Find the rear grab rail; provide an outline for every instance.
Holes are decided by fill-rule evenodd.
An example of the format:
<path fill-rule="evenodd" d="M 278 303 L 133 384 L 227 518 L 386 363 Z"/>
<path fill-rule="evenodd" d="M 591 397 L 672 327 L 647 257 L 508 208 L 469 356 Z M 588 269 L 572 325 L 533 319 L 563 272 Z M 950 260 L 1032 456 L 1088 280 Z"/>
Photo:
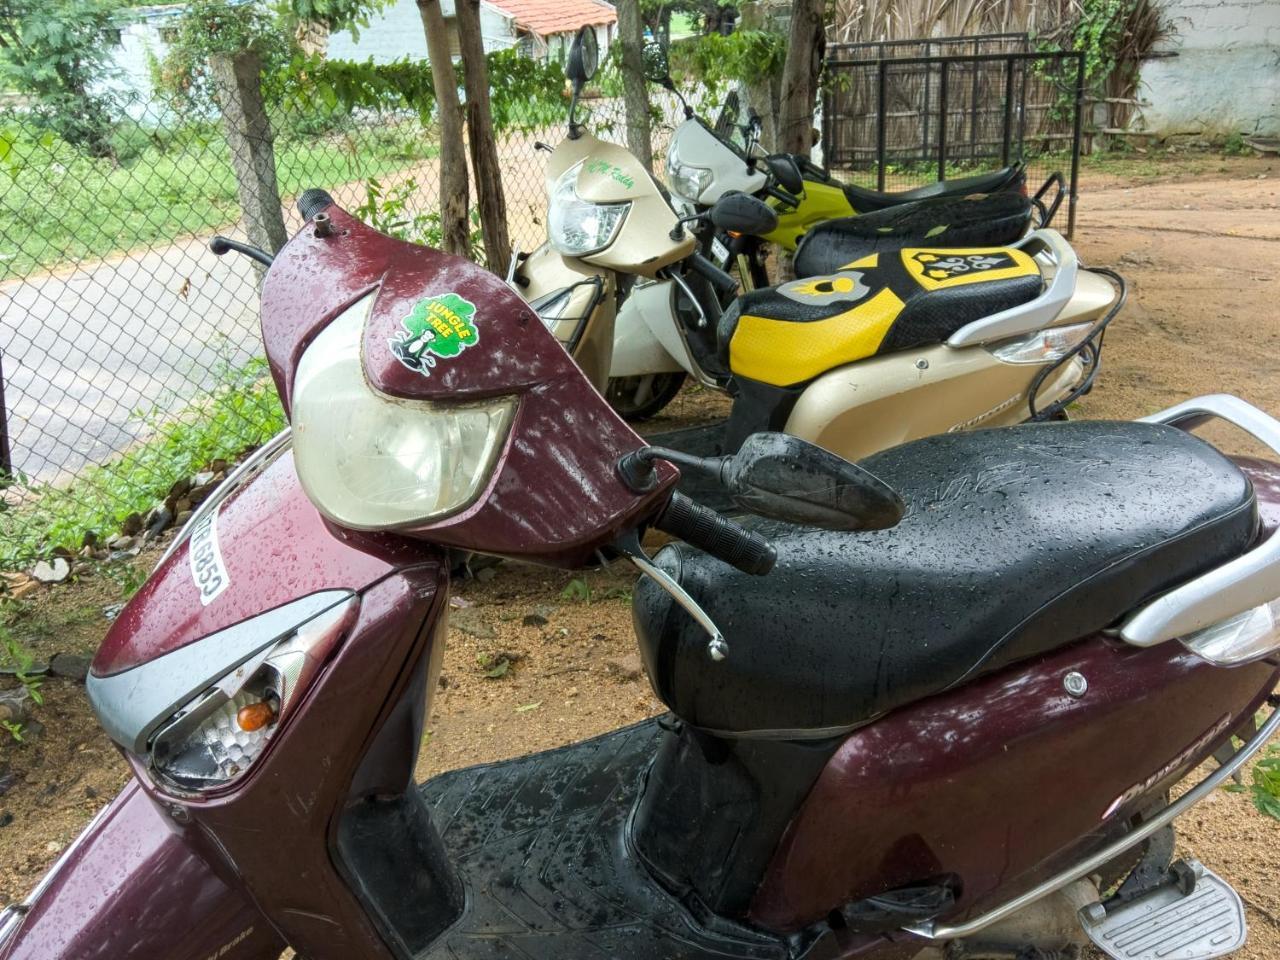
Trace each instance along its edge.
<path fill-rule="evenodd" d="M 1033 333 L 1051 325 L 1075 293 L 1079 264 L 1075 251 L 1060 233 L 1048 228 L 1036 230 L 1012 245 L 1056 268 L 1052 279 L 1037 297 L 1026 303 L 987 316 L 959 329 L 946 342 L 947 346 L 955 348 L 971 346 Z"/>
<path fill-rule="evenodd" d="M 1154 599 L 1128 616 L 1118 631 L 1123 640 L 1135 646 L 1147 647 L 1189 634 L 1277 600 L 1280 596 L 1280 531 L 1276 531 L 1260 544 L 1242 555 Z M 1141 418 L 1138 422 L 1166 424 L 1188 430 L 1212 418 L 1218 418 L 1239 427 L 1269 448 L 1280 458 L 1280 422 L 1240 398 L 1224 394 L 1214 394 L 1188 400 L 1160 412 Z"/>

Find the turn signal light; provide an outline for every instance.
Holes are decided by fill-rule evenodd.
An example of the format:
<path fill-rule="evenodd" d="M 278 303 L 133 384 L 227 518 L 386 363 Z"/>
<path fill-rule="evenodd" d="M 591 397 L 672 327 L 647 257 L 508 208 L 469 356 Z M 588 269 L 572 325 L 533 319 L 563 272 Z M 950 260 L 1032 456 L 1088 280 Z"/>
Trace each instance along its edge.
<path fill-rule="evenodd" d="M 276 713 L 269 703 L 260 701 L 240 707 L 236 715 L 236 722 L 240 729 L 246 732 L 253 732 L 263 728 L 275 721 Z"/>

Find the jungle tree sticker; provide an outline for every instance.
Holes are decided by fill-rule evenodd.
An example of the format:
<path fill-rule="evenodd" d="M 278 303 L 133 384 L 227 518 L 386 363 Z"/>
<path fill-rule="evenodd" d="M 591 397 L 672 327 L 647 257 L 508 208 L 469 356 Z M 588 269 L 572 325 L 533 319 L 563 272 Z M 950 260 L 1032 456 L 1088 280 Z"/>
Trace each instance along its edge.
<path fill-rule="evenodd" d="M 438 359 L 448 359 L 458 356 L 462 351 L 478 342 L 478 330 L 473 321 L 476 307 L 473 303 L 453 292 L 418 300 L 411 312 L 401 320 L 404 330 L 389 342 L 392 352 L 403 365 L 428 377 Z"/>

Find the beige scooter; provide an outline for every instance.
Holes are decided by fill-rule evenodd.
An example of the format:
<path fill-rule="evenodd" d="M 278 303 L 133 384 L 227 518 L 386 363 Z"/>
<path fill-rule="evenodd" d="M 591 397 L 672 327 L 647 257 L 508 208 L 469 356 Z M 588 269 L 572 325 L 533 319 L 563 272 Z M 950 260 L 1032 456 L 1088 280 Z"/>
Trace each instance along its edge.
<path fill-rule="evenodd" d="M 1038 230 L 1013 247 L 982 249 L 910 249 L 865 257 L 836 274 L 749 292 L 722 312 L 711 289 L 731 280 L 701 256 L 655 180 L 626 149 L 593 137 L 574 121 L 577 93 L 594 70 L 594 35 L 585 30 L 572 46 L 567 69 L 575 91 L 568 138 L 551 152 L 547 176 L 550 205 L 547 243 L 531 254 L 514 257 L 510 280 L 605 394 L 611 379 L 686 373 L 735 397 L 729 421 L 655 438 L 653 442 L 703 456 L 734 449 L 749 433 L 784 429 L 853 460 L 898 443 L 933 434 L 1063 416 L 1066 405 L 1091 386 L 1098 369 L 1102 330 L 1123 303 L 1122 280 L 1108 271 L 1083 270 L 1069 244 L 1053 230 Z M 745 193 L 722 198 L 707 215 L 722 229 L 766 233 L 773 210 Z"/>

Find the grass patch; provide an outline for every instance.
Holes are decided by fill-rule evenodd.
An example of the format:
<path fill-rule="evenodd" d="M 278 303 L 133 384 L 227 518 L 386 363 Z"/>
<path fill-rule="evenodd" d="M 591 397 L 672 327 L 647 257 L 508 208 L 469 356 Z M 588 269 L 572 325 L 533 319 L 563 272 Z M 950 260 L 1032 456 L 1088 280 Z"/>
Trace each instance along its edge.
<path fill-rule="evenodd" d="M 147 438 L 111 462 L 86 468 L 68 485 L 19 484 L 20 502 L 0 511 L 0 569 L 22 569 L 59 547 L 74 551 L 80 548 L 86 530 L 105 538 L 116 532 L 130 513 L 144 513 L 164 498 L 176 481 L 190 477 L 215 460 L 234 460 L 279 432 L 287 423 L 263 359 L 237 369 L 224 371 L 217 386 L 198 401 L 175 415 L 159 407 L 139 417 L 151 429 Z"/>
<path fill-rule="evenodd" d="M 0 234 L 10 243 L 0 256 L 0 279 L 25 276 L 38 269 L 104 256 L 142 246 L 166 245 L 181 236 L 199 233 L 238 220 L 241 208 L 226 142 L 216 124 L 192 124 L 176 130 L 159 131 L 136 127 L 119 136 L 121 161 L 91 158 L 58 138 L 9 124 L 0 128 Z M 318 136 L 278 136 L 275 146 L 277 175 L 282 199 L 311 186 L 329 186 L 395 171 L 438 154 L 435 138 L 415 120 L 326 133 Z"/>

